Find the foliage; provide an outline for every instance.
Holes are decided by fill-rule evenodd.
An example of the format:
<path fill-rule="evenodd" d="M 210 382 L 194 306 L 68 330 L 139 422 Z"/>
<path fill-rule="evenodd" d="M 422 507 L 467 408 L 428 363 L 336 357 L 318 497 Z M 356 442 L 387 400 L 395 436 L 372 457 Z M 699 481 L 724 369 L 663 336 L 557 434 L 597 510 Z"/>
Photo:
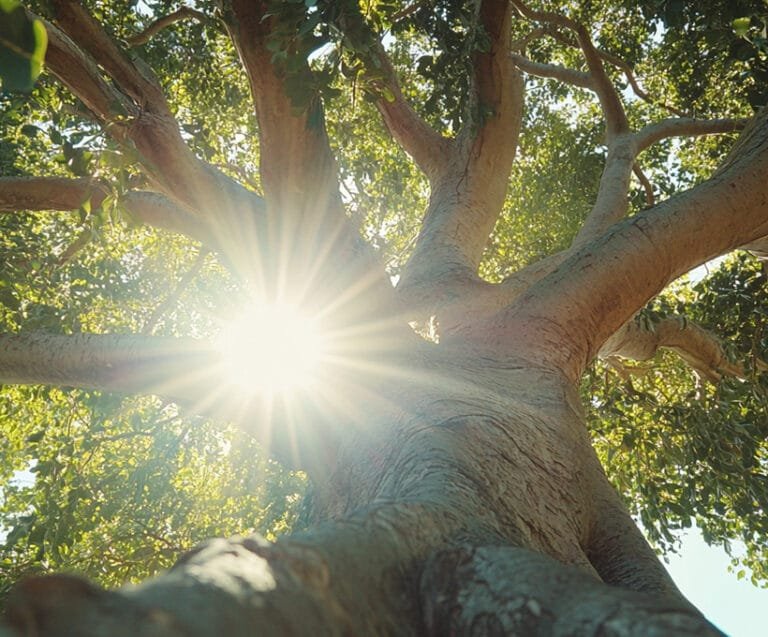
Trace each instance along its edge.
<path fill-rule="evenodd" d="M 705 108 L 712 88 L 712 78 L 735 82 L 739 96 L 745 96 L 754 108 L 765 105 L 768 97 L 765 86 L 768 79 L 768 41 L 765 36 L 768 17 L 765 3 L 758 0 L 714 1 L 697 3 L 674 0 L 653 0 L 631 4 L 640 8 L 645 18 L 658 24 L 664 46 L 663 55 L 673 74 L 683 80 L 679 84 L 682 98 L 697 110 Z"/>
<path fill-rule="evenodd" d="M 755 371 L 748 381 L 728 377 L 715 386 L 701 381 L 670 352 L 659 354 L 652 364 L 641 365 L 632 376 L 621 375 L 599 366 L 593 372 L 588 386 L 589 424 L 607 471 L 654 543 L 663 550 L 675 550 L 675 531 L 697 524 L 708 542 L 723 544 L 730 553 L 732 539 L 745 543 L 745 552 L 734 551 L 733 561 L 740 579 L 750 571 L 752 582 L 765 581 L 768 527 L 765 505 L 768 500 L 768 426 L 765 415 L 768 404 L 768 379 Z M 733 357 L 744 362 L 749 370 L 768 353 L 765 275 L 757 261 L 742 255 L 730 260 L 691 288 L 682 287 L 661 298 L 645 311 L 646 321 L 673 315 L 685 317 L 724 337 Z"/>
<path fill-rule="evenodd" d="M 0 5 L 0 77 L 4 91 L 30 91 L 41 71 L 47 43 L 47 34 L 41 20 L 29 18 L 24 10 L 16 0 L 1 0 Z"/>
<path fill-rule="evenodd" d="M 3 485 L 0 524 L 8 530 L 1 556 L 0 595 L 22 575 L 37 571 L 72 570 L 89 574 L 110 585 L 139 580 L 171 565 L 180 553 L 208 537 L 259 532 L 271 538 L 289 528 L 302 487 L 302 479 L 265 460 L 249 437 L 179 413 L 176 408 L 153 399 L 133 399 L 76 390 L 8 387 L 3 390 L 0 417 L 6 443 L 2 449 Z"/>

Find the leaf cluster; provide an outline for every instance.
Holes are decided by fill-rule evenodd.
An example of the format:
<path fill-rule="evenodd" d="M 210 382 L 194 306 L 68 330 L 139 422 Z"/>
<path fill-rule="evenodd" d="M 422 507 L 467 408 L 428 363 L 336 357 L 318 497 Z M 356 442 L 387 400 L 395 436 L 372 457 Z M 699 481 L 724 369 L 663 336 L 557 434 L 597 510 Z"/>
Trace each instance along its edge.
<path fill-rule="evenodd" d="M 753 583 L 765 582 L 768 528 L 765 505 L 768 501 L 768 426 L 765 416 L 768 405 L 768 378 L 755 369 L 755 361 L 768 353 L 768 339 L 765 334 L 768 300 L 763 271 L 755 260 L 741 254 L 689 289 L 683 288 L 656 301 L 638 317 L 651 326 L 655 320 L 681 314 L 725 338 L 732 358 L 755 370 L 749 380 L 725 379 L 715 386 L 703 383 L 670 352 L 660 353 L 652 363 L 638 366 L 633 375 L 619 375 L 599 365 L 591 374 L 586 403 L 590 408 L 588 420 L 595 444 L 613 481 L 648 534 L 662 551 L 674 550 L 677 530 L 696 524 L 710 543 L 722 544 L 730 551 L 735 542 L 744 549 L 733 553 L 734 566 L 741 564 L 740 578 L 750 570 Z"/>

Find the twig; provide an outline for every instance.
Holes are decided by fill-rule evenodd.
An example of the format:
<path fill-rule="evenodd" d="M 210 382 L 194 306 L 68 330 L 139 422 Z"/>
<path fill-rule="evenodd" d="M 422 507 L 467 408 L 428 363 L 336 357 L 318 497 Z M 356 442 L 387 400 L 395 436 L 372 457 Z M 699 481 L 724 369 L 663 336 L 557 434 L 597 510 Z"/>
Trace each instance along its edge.
<path fill-rule="evenodd" d="M 639 164 L 636 161 L 633 165 L 633 172 L 640 182 L 644 190 L 647 206 L 652 208 L 655 204 L 655 198 L 652 184 L 645 174 Z"/>

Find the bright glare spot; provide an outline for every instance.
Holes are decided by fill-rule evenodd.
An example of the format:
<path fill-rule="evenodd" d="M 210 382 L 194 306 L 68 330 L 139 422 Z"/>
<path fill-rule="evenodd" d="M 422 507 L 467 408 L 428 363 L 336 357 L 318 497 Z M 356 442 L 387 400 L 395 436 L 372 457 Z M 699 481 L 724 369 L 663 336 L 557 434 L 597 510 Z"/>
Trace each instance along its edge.
<path fill-rule="evenodd" d="M 273 304 L 254 307 L 224 327 L 219 338 L 219 348 L 222 354 L 225 382 L 233 385 L 248 393 L 275 393 L 308 386 L 316 377 L 324 352 L 324 340 L 313 320 L 303 315 L 295 308 L 285 305 Z"/>

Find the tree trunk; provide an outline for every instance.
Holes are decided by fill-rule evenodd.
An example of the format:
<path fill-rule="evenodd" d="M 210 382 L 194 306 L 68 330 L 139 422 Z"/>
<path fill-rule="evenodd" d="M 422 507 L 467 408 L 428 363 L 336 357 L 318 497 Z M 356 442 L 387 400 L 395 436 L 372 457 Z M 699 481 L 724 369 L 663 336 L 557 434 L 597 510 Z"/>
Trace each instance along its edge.
<path fill-rule="evenodd" d="M 333 427 L 340 446 L 335 465 L 315 464 L 315 484 L 307 503 L 304 520 L 312 527 L 271 545 L 257 538 L 214 540 L 182 557 L 173 569 L 140 586 L 109 593 L 71 576 L 29 579 L 18 587 L 6 611 L 11 628 L 22 635 L 375 635 L 503 635 L 620 635 L 719 634 L 680 595 L 608 484 L 590 444 L 575 388 L 559 374 L 527 364 L 476 356 L 456 345 L 438 349 L 425 344 L 399 361 L 399 368 L 408 378 L 378 376 L 365 388 L 348 383 L 358 400 L 350 400 L 348 422 L 313 422 L 312 426 Z"/>

